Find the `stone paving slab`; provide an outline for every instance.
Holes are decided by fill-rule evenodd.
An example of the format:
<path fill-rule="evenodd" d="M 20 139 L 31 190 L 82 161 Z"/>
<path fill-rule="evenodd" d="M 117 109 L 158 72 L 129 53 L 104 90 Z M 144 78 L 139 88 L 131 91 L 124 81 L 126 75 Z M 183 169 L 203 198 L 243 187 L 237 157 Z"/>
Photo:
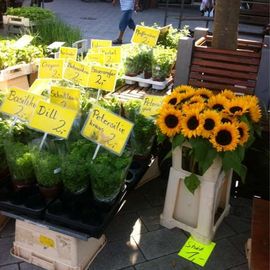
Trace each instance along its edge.
<path fill-rule="evenodd" d="M 0 266 L 0 270 L 20 270 L 19 267 L 19 265 L 17 264 L 11 264 L 13 265 Z"/>
<path fill-rule="evenodd" d="M 14 236 L 15 226 L 15 220 L 13 219 L 9 219 L 8 223 L 6 225 L 0 233 L 0 238 L 12 237 Z"/>
<path fill-rule="evenodd" d="M 250 237 L 250 234 L 248 233 L 244 233 L 236 235 L 233 237 L 228 238 L 229 241 L 245 256 L 245 245 L 247 241 Z"/>
<path fill-rule="evenodd" d="M 10 254 L 10 251 L 13 245 L 14 238 L 12 237 L 8 237 L 10 238 L 4 238 L 0 239 L 0 245 L 1 249 L 0 256 L 0 266 L 1 266 L 14 263 L 20 262 L 20 260 L 14 257 Z"/>
<path fill-rule="evenodd" d="M 20 264 L 20 270 L 45 270 L 42 268 L 37 266 L 24 262 Z"/>
<path fill-rule="evenodd" d="M 218 228 L 217 230 L 213 241 L 217 241 L 221 239 L 230 237 L 236 234 L 226 223 L 222 222 Z"/>
<path fill-rule="evenodd" d="M 245 264 L 235 267 L 234 267 L 229 270 L 249 270 L 248 265 L 249 264 Z"/>
<path fill-rule="evenodd" d="M 230 215 L 224 219 L 224 222 L 230 226 L 235 232 L 240 233 L 249 232 L 250 234 L 251 228 L 251 223 L 246 220 L 236 216 Z"/>

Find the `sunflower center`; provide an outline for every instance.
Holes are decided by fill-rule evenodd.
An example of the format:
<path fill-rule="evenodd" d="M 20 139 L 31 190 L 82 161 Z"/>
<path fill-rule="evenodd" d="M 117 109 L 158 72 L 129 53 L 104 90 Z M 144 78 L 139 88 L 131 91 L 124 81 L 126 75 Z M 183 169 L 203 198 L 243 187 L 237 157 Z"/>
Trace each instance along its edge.
<path fill-rule="evenodd" d="M 240 111 L 240 113 L 243 109 L 239 106 L 234 106 L 230 108 L 230 112 L 233 113 Z"/>
<path fill-rule="evenodd" d="M 183 99 L 182 98 L 181 103 L 184 103 L 190 100 L 190 97 L 188 97 Z"/>
<path fill-rule="evenodd" d="M 221 111 L 225 108 L 224 107 L 222 104 L 215 104 L 212 108 L 216 110 Z"/>
<path fill-rule="evenodd" d="M 201 94 L 200 96 L 205 99 L 209 99 L 209 97 L 205 94 Z"/>
<path fill-rule="evenodd" d="M 169 104 L 174 105 L 177 103 L 177 98 L 172 98 L 171 100 L 170 98 Z"/>
<path fill-rule="evenodd" d="M 221 145 L 224 146 L 229 145 L 232 141 L 232 137 L 231 133 L 227 130 L 221 130 L 217 133 L 216 138 L 216 142 Z"/>
<path fill-rule="evenodd" d="M 244 133 L 243 129 L 240 127 L 238 127 L 238 129 L 241 139 L 243 137 Z"/>
<path fill-rule="evenodd" d="M 215 126 L 215 124 L 214 120 L 209 118 L 210 119 L 206 119 L 204 125 L 204 129 L 210 131 L 208 130 L 212 130 Z"/>
<path fill-rule="evenodd" d="M 174 128 L 178 125 L 179 121 L 177 117 L 177 116 L 170 114 L 166 116 L 165 119 L 165 123 L 168 128 Z"/>
<path fill-rule="evenodd" d="M 187 122 L 187 126 L 190 130 L 194 130 L 199 126 L 199 122 L 197 118 L 195 117 L 197 116 L 192 116 L 192 118 L 191 116 Z"/>
<path fill-rule="evenodd" d="M 226 118 L 222 118 L 221 121 L 223 123 L 232 123 L 232 121 L 230 119 Z"/>

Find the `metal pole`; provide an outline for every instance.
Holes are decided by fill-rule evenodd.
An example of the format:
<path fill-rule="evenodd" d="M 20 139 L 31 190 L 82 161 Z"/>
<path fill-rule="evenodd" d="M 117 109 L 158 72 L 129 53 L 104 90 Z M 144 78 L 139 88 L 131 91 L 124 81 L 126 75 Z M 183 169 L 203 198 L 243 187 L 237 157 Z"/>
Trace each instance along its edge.
<path fill-rule="evenodd" d="M 166 26 L 167 24 L 168 10 L 168 4 L 169 0 L 166 0 L 165 14 L 164 19 L 164 25 L 162 26 Z"/>
<path fill-rule="evenodd" d="M 182 28 L 181 27 L 181 24 L 183 16 L 184 5 L 184 1 L 186 0 L 181 0 L 181 5 L 180 9 L 179 22 L 178 29 Z"/>

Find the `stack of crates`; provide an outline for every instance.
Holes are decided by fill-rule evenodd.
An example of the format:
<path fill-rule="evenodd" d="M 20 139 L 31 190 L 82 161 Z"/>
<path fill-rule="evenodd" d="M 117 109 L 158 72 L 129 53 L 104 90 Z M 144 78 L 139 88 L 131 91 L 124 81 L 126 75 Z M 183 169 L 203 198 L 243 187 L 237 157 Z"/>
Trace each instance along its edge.
<path fill-rule="evenodd" d="M 183 155 L 183 147 L 191 148 L 187 143 L 182 146 L 174 149 L 173 153 L 172 166 L 170 170 L 169 179 L 166 194 L 163 212 L 161 215 L 160 224 L 170 229 L 176 227 L 180 228 L 190 233 L 198 241 L 207 244 L 211 242 L 218 227 L 221 223 L 225 216 L 229 214 L 230 207 L 229 202 L 231 184 L 232 172 L 226 173 L 222 170 L 222 166 L 221 159 L 216 159 L 203 176 L 197 175 L 200 181 L 200 185 L 193 194 L 187 189 L 184 182 L 184 178 L 190 175 L 190 172 L 183 169 L 182 163 Z"/>
<path fill-rule="evenodd" d="M 6 35 L 11 34 L 15 34 L 28 33 L 35 24 L 35 23 L 30 21 L 29 18 L 19 17 L 21 16 L 7 15 L 3 15 L 3 20 L 4 30 Z"/>

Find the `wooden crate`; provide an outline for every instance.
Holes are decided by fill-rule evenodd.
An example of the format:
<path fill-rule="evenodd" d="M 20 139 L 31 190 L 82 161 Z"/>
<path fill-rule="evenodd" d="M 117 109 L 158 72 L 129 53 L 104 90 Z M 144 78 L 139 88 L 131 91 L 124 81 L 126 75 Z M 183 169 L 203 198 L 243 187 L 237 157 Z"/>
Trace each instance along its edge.
<path fill-rule="evenodd" d="M 0 92 L 2 92 L 6 93 L 8 89 L 8 88 L 13 87 L 17 87 L 26 90 L 30 89 L 29 88 L 29 84 L 27 75 L 24 75 L 13 79 L 4 81 L 0 81 Z"/>
<path fill-rule="evenodd" d="M 205 87 L 217 91 L 225 89 L 229 89 L 235 92 L 247 94 L 254 94 L 259 66 L 261 57 L 261 51 L 263 44 L 260 42 L 241 39 L 238 40 L 238 49 L 234 51 L 232 50 L 224 50 L 211 48 L 212 36 L 207 36 L 199 39 L 195 44 L 193 50 L 189 80 L 189 84 L 196 87 Z"/>

